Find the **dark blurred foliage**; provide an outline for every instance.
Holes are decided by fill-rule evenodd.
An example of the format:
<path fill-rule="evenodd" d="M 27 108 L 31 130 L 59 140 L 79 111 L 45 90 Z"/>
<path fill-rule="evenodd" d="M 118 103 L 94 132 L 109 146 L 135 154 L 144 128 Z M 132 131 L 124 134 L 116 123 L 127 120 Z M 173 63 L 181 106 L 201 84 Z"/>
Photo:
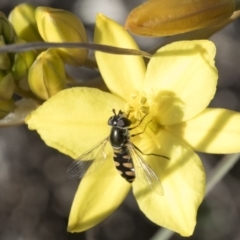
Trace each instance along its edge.
<path fill-rule="evenodd" d="M 66 231 L 69 212 L 74 195 L 78 186 L 78 180 L 67 180 L 65 171 L 71 162 L 70 158 L 46 146 L 36 132 L 29 131 L 25 125 L 16 127 L 0 129 L 0 240 L 50 240 L 54 239 L 63 240 L 129 240 L 133 239 L 144 240 L 150 239 L 159 228 L 155 224 L 150 222 L 139 209 L 135 200 L 131 193 L 117 211 L 97 226 L 84 233 L 71 234 Z M 240 163 L 237 163 L 225 178 L 215 188 L 208 196 L 199 209 L 197 226 L 193 235 L 189 240 L 240 240 L 239 224 L 240 220 Z M 216 61 L 219 72 L 219 83 L 216 95 L 210 107 L 221 107 L 240 111 L 240 21 L 238 20 L 211 38 L 217 46 L 217 56 Z M 118 12 L 123 21 L 128 11 L 142 2 L 137 0 L 129 2 L 125 0 L 101 0 L 99 10 L 94 2 L 89 0 L 69 1 L 46 0 L 42 1 L 28 1 L 29 3 L 66 9 L 75 13 L 81 17 L 88 28 L 91 37 L 94 19 L 90 20 L 85 18 L 91 6 L 97 8 L 92 12 L 102 12 L 102 9 L 122 3 L 126 12 Z M 221 156 L 200 154 L 207 173 L 219 162 Z M 7 14 L 15 6 L 23 1 L 11 1 L 1 0 L 0 5 L 0 10 Z M 141 48 L 151 47 L 152 42 L 157 40 L 141 39 Z M 177 240 L 184 239 L 176 234 L 169 239 Z M 112 12 L 120 10 L 116 8 Z"/>

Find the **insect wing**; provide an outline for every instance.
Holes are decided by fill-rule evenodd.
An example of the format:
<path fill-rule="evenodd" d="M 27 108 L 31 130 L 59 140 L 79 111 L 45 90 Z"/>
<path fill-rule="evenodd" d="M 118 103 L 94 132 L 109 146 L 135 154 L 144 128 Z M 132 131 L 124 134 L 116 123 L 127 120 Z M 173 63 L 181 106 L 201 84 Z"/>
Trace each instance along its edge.
<path fill-rule="evenodd" d="M 97 171 L 104 163 L 106 158 L 105 148 L 108 141 L 109 141 L 108 137 L 107 137 L 92 148 L 83 154 L 79 157 L 73 162 L 71 164 L 68 168 L 67 171 L 67 177 L 70 178 L 82 178 L 86 176 L 90 175 Z"/>
<path fill-rule="evenodd" d="M 148 164 L 143 158 L 141 153 L 140 152 L 137 148 L 135 148 L 134 144 L 130 142 L 129 144 L 128 142 L 128 148 L 133 161 L 137 178 L 136 180 L 138 180 L 142 183 L 149 186 L 155 193 L 162 196 L 164 193 L 162 185 L 158 177 L 152 169 Z"/>

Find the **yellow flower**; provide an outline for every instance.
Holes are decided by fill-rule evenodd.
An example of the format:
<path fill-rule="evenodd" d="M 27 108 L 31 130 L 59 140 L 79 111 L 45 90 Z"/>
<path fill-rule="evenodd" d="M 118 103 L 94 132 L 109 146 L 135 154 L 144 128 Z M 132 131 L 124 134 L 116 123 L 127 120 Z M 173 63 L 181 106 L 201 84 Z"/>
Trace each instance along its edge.
<path fill-rule="evenodd" d="M 152 168 L 161 181 L 164 191 L 163 197 L 156 193 L 136 179 L 131 185 L 120 176 L 114 166 L 113 159 L 113 151 L 108 143 L 106 151 L 106 160 L 103 166 L 93 174 L 83 178 L 74 199 L 69 219 L 68 230 L 72 232 L 83 231 L 99 223 L 113 212 L 124 200 L 131 187 L 141 210 L 145 213 L 148 218 L 157 224 L 175 231 L 184 236 L 191 235 L 195 227 L 197 210 L 204 196 L 205 184 L 205 173 L 201 162 L 197 154 L 193 150 L 208 152 L 225 153 L 236 152 L 240 151 L 240 129 L 239 124 L 240 114 L 222 109 L 205 109 L 215 94 L 218 74 L 214 65 L 215 47 L 209 40 L 202 41 L 186 41 L 173 43 L 160 49 L 154 54 L 146 68 L 143 58 L 139 56 L 122 56 L 96 52 L 96 57 L 100 71 L 111 93 L 104 92 L 93 88 L 75 88 L 62 91 L 51 98 L 29 116 L 26 121 L 30 129 L 38 131 L 42 138 L 49 146 L 53 147 L 75 159 L 108 136 L 110 130 L 107 124 L 109 117 L 113 115 L 112 109 L 126 111 L 135 125 L 147 113 L 147 118 L 133 133 L 141 132 L 147 126 L 143 134 L 131 138 L 132 142 L 144 153 L 153 153 L 167 156 L 169 160 L 155 156 L 144 156 L 146 161 Z M 95 32 L 95 42 L 124 48 L 139 49 L 130 35 L 118 24 L 102 15 L 98 15 Z"/>

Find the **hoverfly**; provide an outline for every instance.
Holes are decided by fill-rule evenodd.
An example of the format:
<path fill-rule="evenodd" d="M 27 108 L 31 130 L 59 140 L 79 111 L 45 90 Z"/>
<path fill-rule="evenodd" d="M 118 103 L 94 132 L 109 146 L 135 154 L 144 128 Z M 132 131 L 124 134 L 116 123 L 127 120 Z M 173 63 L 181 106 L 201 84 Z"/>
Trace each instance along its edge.
<path fill-rule="evenodd" d="M 142 132 L 132 135 L 130 135 L 129 131 L 139 126 L 145 117 L 141 120 L 137 126 L 130 128 L 130 125 L 133 123 L 125 115 L 121 110 L 117 113 L 113 108 L 114 115 L 109 118 L 108 123 L 111 128 L 110 135 L 104 139 L 95 146 L 83 154 L 72 163 L 69 167 L 67 171 L 67 176 L 70 178 L 81 178 L 88 175 L 92 174 L 96 171 L 103 165 L 106 158 L 105 149 L 107 143 L 110 142 L 111 146 L 113 150 L 113 158 L 116 168 L 123 178 L 130 183 L 131 183 L 136 179 L 147 185 L 159 195 L 163 195 L 163 189 L 160 180 L 151 168 L 146 162 L 143 158 L 143 155 L 153 155 L 161 157 L 168 159 L 167 157 L 161 155 L 153 154 L 143 154 L 140 149 L 136 146 L 130 141 L 130 137 L 133 137 L 144 132 Z"/>

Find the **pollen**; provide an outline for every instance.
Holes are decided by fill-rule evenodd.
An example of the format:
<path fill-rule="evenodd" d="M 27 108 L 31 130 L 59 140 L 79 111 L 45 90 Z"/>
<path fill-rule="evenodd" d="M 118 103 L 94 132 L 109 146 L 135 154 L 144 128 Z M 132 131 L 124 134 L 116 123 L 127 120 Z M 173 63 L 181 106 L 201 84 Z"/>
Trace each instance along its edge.
<path fill-rule="evenodd" d="M 149 113 L 149 108 L 148 101 L 144 93 L 142 92 L 137 91 L 132 94 L 131 95 L 129 102 L 126 105 L 126 111 L 133 122 L 141 120 L 145 115 Z"/>

